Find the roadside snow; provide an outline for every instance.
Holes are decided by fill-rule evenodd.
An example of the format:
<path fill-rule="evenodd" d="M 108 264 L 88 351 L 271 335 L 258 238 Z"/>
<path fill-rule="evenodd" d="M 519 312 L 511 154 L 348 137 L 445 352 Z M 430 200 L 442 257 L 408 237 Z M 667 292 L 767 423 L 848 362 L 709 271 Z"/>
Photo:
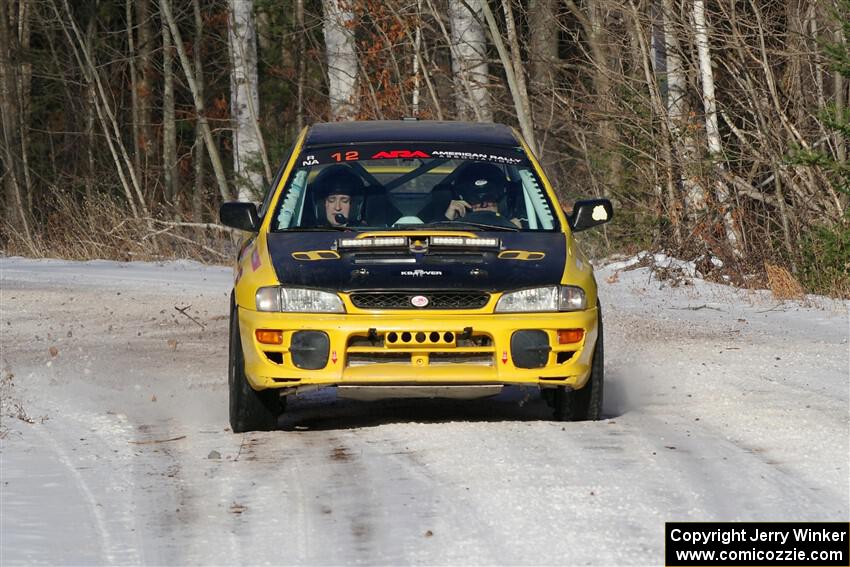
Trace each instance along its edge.
<path fill-rule="evenodd" d="M 606 328 L 606 420 L 592 423 L 554 423 L 538 395 L 514 389 L 491 401 L 403 400 L 368 403 L 338 400 L 326 390 L 294 400 L 282 422 L 283 431 L 235 436 L 227 429 L 226 342 L 231 269 L 182 262 L 157 263 L 73 262 L 1 258 L 0 263 L 0 345 L 2 365 L 0 564 L 404 564 L 658 564 L 662 559 L 665 520 L 847 520 L 850 515 L 850 357 L 848 303 L 812 296 L 801 302 L 776 301 L 766 292 L 747 292 L 702 281 L 671 258 L 653 258 L 657 264 L 682 267 L 691 283 L 674 287 L 634 264 L 618 263 L 597 270 Z M 203 327 L 174 309 L 186 309 Z"/>

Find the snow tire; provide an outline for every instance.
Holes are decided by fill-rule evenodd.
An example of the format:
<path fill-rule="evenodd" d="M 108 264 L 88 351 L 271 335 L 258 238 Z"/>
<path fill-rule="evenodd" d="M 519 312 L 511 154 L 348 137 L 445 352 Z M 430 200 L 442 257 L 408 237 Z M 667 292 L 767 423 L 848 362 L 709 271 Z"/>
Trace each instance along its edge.
<path fill-rule="evenodd" d="M 244 358 L 239 328 L 237 307 L 232 303 L 230 322 L 229 366 L 229 413 L 231 428 L 234 433 L 242 433 L 252 431 L 269 431 L 277 428 L 278 418 L 284 409 L 285 399 L 280 397 L 278 392 L 274 389 L 259 391 L 254 390 L 248 382 L 244 369 Z"/>
<path fill-rule="evenodd" d="M 602 314 L 601 307 L 597 302 L 598 331 L 591 368 L 591 374 L 585 386 L 579 390 L 572 390 L 566 387 L 558 387 L 554 395 L 555 421 L 581 421 L 585 420 L 596 421 L 601 419 L 603 400 L 604 378 L 604 348 Z"/>

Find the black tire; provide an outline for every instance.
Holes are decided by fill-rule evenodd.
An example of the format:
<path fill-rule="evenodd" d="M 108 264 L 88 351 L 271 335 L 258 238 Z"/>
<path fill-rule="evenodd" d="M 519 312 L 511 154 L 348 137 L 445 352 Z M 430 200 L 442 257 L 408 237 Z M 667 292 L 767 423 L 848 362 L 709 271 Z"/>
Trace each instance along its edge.
<path fill-rule="evenodd" d="M 569 387 L 560 386 L 555 389 L 553 398 L 554 416 L 554 421 L 574 421 L 576 412 L 575 409 L 575 392 Z"/>
<path fill-rule="evenodd" d="M 604 347 L 602 315 L 601 307 L 597 302 L 598 324 L 598 333 L 592 361 L 591 374 L 585 386 L 579 390 L 572 390 L 565 387 L 558 387 L 554 394 L 555 421 L 579 421 L 586 420 L 595 421 L 601 419 L 603 402 L 604 378 Z"/>
<path fill-rule="evenodd" d="M 234 304 L 231 309 L 230 325 L 229 358 L 229 413 L 231 428 L 234 433 L 242 433 L 252 431 L 269 431 L 277 428 L 278 418 L 283 411 L 285 403 L 285 398 L 281 398 L 278 392 L 273 389 L 258 391 L 254 390 L 247 381 L 244 370 L 244 359 L 239 329 L 237 309 Z"/>

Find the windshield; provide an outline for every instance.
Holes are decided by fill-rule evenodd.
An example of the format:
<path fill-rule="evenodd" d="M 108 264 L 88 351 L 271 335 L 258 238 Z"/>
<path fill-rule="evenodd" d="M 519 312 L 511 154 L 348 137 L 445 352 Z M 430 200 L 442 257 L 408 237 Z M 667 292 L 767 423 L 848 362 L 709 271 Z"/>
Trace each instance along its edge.
<path fill-rule="evenodd" d="M 297 165 L 289 177 L 272 219 L 271 231 L 308 230 L 412 230 L 433 228 L 466 230 L 551 231 L 560 229 L 554 207 L 522 148 L 486 147 L 452 144 L 420 144 L 384 143 L 305 149 L 298 158 Z"/>

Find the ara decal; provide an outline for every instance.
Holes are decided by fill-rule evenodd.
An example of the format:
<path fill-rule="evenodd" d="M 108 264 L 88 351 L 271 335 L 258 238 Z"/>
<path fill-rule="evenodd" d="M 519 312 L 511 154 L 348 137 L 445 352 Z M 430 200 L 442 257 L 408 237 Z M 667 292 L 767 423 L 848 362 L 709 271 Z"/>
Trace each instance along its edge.
<path fill-rule="evenodd" d="M 337 358 L 337 353 L 334 349 L 334 351 L 332 351 L 331 359 L 334 364 L 336 364 L 338 357 Z"/>
<path fill-rule="evenodd" d="M 506 350 L 504 350 L 502 354 L 501 360 L 503 364 L 506 364 L 508 360 L 508 355 Z"/>
<path fill-rule="evenodd" d="M 425 158 L 430 158 L 431 156 L 426 153 L 421 151 L 399 150 L 394 150 L 390 151 L 382 151 L 375 154 L 370 159 L 402 159 Z"/>

